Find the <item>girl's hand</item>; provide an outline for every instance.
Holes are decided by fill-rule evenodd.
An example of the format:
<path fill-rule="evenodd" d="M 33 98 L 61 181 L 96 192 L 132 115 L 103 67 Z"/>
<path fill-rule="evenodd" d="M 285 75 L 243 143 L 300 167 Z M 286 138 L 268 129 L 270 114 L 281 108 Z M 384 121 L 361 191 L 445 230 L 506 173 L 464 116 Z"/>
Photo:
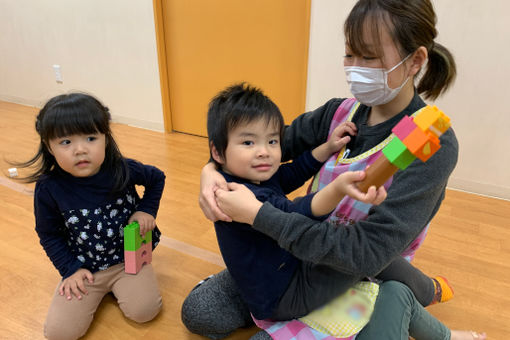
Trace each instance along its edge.
<path fill-rule="evenodd" d="M 357 126 L 352 122 L 348 121 L 342 123 L 335 128 L 332 133 L 327 142 L 330 154 L 337 152 L 343 148 L 351 140 L 351 136 L 355 136 L 357 133 Z"/>
<path fill-rule="evenodd" d="M 202 170 L 200 180 L 200 187 L 199 204 L 206 218 L 214 222 L 220 220 L 228 222 L 233 220 L 221 210 L 216 201 L 215 192 L 217 189 L 228 190 L 226 179 L 216 170 L 214 163 L 211 162 L 205 165 Z"/>
<path fill-rule="evenodd" d="M 137 211 L 129 218 L 128 223 L 129 224 L 136 220 L 140 226 L 140 235 L 144 236 L 147 231 L 152 230 L 156 227 L 156 225 L 155 220 L 153 216 L 147 213 L 141 211 Z"/>
<path fill-rule="evenodd" d="M 344 194 L 349 196 L 361 202 L 375 205 L 379 205 L 386 199 L 387 193 L 384 186 L 377 188 L 374 186 L 369 187 L 366 194 L 357 188 L 356 183 L 364 179 L 366 175 L 364 171 L 348 171 L 338 176 L 334 181 L 338 188 L 343 191 Z"/>
<path fill-rule="evenodd" d="M 252 224 L 262 204 L 261 202 L 257 200 L 254 194 L 244 185 L 237 183 L 227 183 L 228 190 L 218 189 L 215 192 L 217 202 L 220 209 L 228 214 L 234 220 L 243 223 Z"/>
<path fill-rule="evenodd" d="M 84 279 L 87 279 L 89 284 L 92 284 L 94 279 L 92 274 L 88 269 L 80 268 L 72 275 L 63 280 L 59 288 L 59 293 L 61 296 L 65 295 L 68 301 L 72 299 L 72 294 L 75 295 L 78 300 L 82 300 L 82 293 L 86 295 L 88 294 L 84 284 Z"/>

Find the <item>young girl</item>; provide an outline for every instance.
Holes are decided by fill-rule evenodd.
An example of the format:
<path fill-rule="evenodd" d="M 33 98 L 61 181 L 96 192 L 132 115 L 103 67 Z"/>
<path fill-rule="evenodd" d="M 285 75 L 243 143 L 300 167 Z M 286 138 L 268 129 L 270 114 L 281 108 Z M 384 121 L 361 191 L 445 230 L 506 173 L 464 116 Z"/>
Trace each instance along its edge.
<path fill-rule="evenodd" d="M 62 277 L 57 287 L 47 315 L 44 332 L 47 339 L 75 339 L 84 335 L 91 324 L 95 312 L 103 297 L 111 291 L 117 299 L 120 307 L 126 317 L 140 323 L 153 319 L 159 312 L 162 302 L 153 268 L 150 264 L 144 265 L 138 274 L 134 275 L 124 273 L 123 228 L 133 221 L 139 221 L 141 234 L 153 229 L 153 248 L 157 245 L 160 235 L 155 220 L 164 186 L 165 175 L 159 169 L 123 157 L 112 135 L 109 123 L 110 117 L 108 109 L 92 96 L 78 92 L 54 97 L 45 104 L 36 119 L 36 129 L 41 138 L 38 153 L 30 160 L 18 166 L 35 168 L 34 172 L 25 179 L 29 182 L 35 182 L 34 207 L 37 234 L 46 253 Z M 145 192 L 141 200 L 135 189 L 135 185 L 145 186 Z"/>
<path fill-rule="evenodd" d="M 323 185 L 331 178 L 351 169 L 364 169 L 377 158 L 394 125 L 407 115 L 411 115 L 426 105 L 417 93 L 423 93 L 426 98 L 435 99 L 450 86 L 455 76 L 455 62 L 447 49 L 434 41 L 437 34 L 435 27 L 436 19 L 430 0 L 359 0 L 345 21 L 346 53 L 344 61 L 346 76 L 355 99 L 332 99 L 319 109 L 298 117 L 286 131 L 283 143 L 283 160 L 291 159 L 303 152 L 323 143 L 334 128 L 345 121 L 356 123 L 357 133 L 348 144 L 349 156 L 336 164 L 336 154 L 324 165 L 319 182 Z M 218 208 L 214 193 L 218 187 L 228 189 L 222 177 L 214 173 L 214 165 L 207 165 L 202 174 L 201 208 L 210 219 L 234 220 L 248 224 L 277 241 L 281 247 L 301 259 L 328 266 L 345 274 L 344 280 L 338 280 L 338 285 L 348 285 L 359 276 L 374 276 L 405 250 L 414 251 L 408 248 L 416 237 L 424 234 L 430 221 L 438 210 L 444 195 L 447 180 L 457 161 L 458 145 L 454 132 L 451 128 L 441 138 L 442 148 L 425 163 L 416 161 L 405 170 L 399 172 L 385 184 L 388 189 L 387 199 L 379 206 L 364 210 L 365 215 L 355 211 L 348 202 L 342 202 L 327 222 L 318 222 L 297 214 L 286 213 L 248 197 L 241 197 L 233 189 L 232 199 L 222 196 L 222 213 Z M 248 318 L 229 318 L 225 315 L 248 315 L 228 272 L 211 278 L 192 292 L 183 306 L 183 319 L 190 330 L 221 337 L 237 327 L 249 324 Z M 402 326 L 403 318 L 384 309 L 389 304 L 380 304 L 378 299 L 370 325 L 358 335 L 359 339 L 405 339 L 416 329 Z M 478 335 L 473 333 L 449 331 L 444 325 L 436 323 L 434 338 L 476 339 Z M 200 314 L 200 310 L 216 310 L 223 319 L 232 320 L 230 324 L 216 321 L 215 314 Z M 426 63 L 426 71 L 415 89 L 415 78 Z M 386 317 L 394 317 L 398 322 L 386 322 Z M 407 315 L 407 309 L 401 308 L 402 315 Z M 423 334 L 413 334 L 419 339 Z M 223 287 L 233 289 L 226 292 Z"/>

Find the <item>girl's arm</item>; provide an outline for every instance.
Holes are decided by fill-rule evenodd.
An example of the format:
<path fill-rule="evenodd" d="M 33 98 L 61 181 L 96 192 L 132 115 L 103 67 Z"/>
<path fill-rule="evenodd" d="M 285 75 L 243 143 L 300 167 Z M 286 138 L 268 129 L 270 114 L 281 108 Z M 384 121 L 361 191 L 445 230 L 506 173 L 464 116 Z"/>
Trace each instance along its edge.
<path fill-rule="evenodd" d="M 61 276 L 65 279 L 75 273 L 83 264 L 72 253 L 67 243 L 64 222 L 55 201 L 45 188 L 45 186 L 38 183 L 35 188 L 34 197 L 34 210 L 36 226 L 35 228 L 40 240 L 40 243 L 55 267 L 59 272 Z"/>
<path fill-rule="evenodd" d="M 397 172 L 389 189 L 387 199 L 380 205 L 372 208 L 367 219 L 346 227 L 332 225 L 327 222 L 318 222 L 298 214 L 284 213 L 266 203 L 261 206 L 254 219 L 253 227 L 276 240 L 280 246 L 302 260 L 329 265 L 342 272 L 364 276 L 374 276 L 397 255 L 403 252 L 418 235 L 437 212 L 442 201 L 448 179 L 456 163 L 458 154 L 458 145 L 453 130 L 449 129 L 441 138 L 441 149 L 425 163 L 417 160 L 404 171 Z"/>
<path fill-rule="evenodd" d="M 146 165 L 134 160 L 127 159 L 129 171 L 130 180 L 133 184 L 144 186 L 145 189 L 143 195 L 139 204 L 138 203 L 137 211 L 141 211 L 151 215 L 156 218 L 165 184 L 165 176 L 163 172 L 154 166 Z"/>

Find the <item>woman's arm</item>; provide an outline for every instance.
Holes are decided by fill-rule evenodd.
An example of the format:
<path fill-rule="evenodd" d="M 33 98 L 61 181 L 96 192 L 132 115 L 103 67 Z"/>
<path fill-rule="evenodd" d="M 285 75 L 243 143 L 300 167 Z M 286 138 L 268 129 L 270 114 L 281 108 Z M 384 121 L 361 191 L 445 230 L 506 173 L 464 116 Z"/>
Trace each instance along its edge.
<path fill-rule="evenodd" d="M 396 256 L 405 250 L 437 212 L 443 199 L 447 181 L 457 161 L 458 149 L 457 141 L 451 129 L 441 137 L 442 148 L 425 163 L 417 160 L 404 171 L 400 171 L 394 176 L 394 180 L 388 191 L 387 199 L 380 205 L 372 208 L 367 219 L 348 226 L 338 226 L 325 222 L 318 222 L 295 213 L 284 213 L 266 203 L 262 205 L 253 221 L 253 227 L 276 240 L 280 246 L 302 260 L 331 266 L 342 272 L 359 275 L 374 276 Z"/>

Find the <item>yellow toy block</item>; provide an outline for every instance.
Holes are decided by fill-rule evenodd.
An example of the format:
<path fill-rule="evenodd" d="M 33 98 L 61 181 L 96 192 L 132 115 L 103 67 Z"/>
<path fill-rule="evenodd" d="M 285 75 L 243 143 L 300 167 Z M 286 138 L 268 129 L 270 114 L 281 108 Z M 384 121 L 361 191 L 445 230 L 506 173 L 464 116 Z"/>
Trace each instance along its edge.
<path fill-rule="evenodd" d="M 435 106 L 427 106 L 420 111 L 420 112 L 413 120 L 416 125 L 424 132 L 428 131 L 432 132 L 435 136 L 440 137 L 451 125 L 450 118 Z"/>

